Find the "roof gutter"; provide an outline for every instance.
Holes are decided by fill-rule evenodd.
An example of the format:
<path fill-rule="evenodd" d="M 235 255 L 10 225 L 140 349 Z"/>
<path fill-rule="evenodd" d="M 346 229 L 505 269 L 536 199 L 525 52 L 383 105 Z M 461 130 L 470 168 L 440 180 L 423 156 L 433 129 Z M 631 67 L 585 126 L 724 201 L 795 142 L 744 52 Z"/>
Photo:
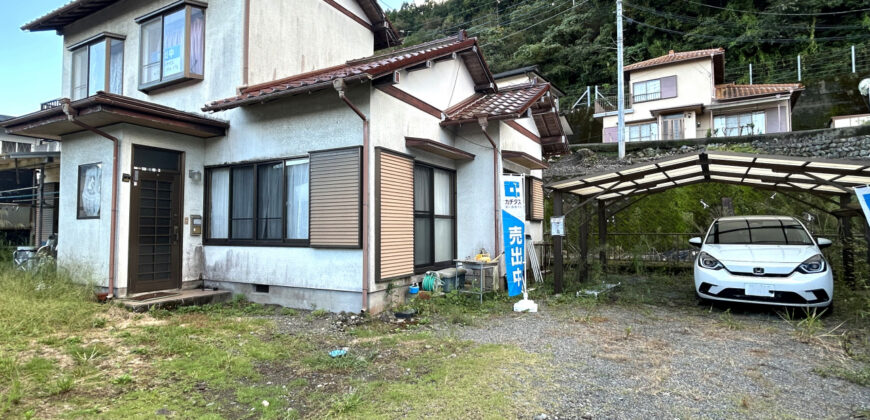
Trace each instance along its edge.
<path fill-rule="evenodd" d="M 111 213 L 110 230 L 110 243 L 108 283 L 108 299 L 114 298 L 116 262 L 117 213 L 118 193 L 119 155 L 120 147 L 120 143 L 119 139 L 101 130 L 84 123 L 77 119 L 78 111 L 72 107 L 68 98 L 63 98 L 61 107 L 63 112 L 69 121 L 81 127 L 107 139 L 113 142 L 112 181 Z"/>
<path fill-rule="evenodd" d="M 362 267 L 362 305 L 361 312 L 369 312 L 369 303 L 368 299 L 369 291 L 369 185 L 369 175 L 368 171 L 369 165 L 369 119 L 362 110 L 355 105 L 351 100 L 346 97 L 346 84 L 344 78 L 339 78 L 332 82 L 334 88 L 338 93 L 341 100 L 360 117 L 363 123 L 362 190 L 362 255 L 363 262 Z"/>

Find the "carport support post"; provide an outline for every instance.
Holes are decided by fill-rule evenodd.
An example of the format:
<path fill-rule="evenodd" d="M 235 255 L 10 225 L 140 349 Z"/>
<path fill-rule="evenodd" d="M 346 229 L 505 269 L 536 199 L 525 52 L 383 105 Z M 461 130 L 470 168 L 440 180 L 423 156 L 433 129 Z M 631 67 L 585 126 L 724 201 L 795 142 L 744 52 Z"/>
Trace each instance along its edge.
<path fill-rule="evenodd" d="M 606 249 L 607 239 L 607 225 L 606 204 L 605 200 L 597 200 L 598 208 L 599 247 L 599 258 L 602 269 L 606 269 L 607 261 Z"/>
<path fill-rule="evenodd" d="M 851 217 L 846 215 L 839 216 L 840 226 L 840 232 L 842 244 L 842 259 L 843 263 L 844 279 L 849 289 L 855 289 L 854 256 L 854 245 L 852 235 Z M 851 200 L 851 194 L 845 194 L 840 196 L 840 203 L 841 209 L 846 209 Z"/>
<path fill-rule="evenodd" d="M 579 278 L 580 282 L 584 282 L 588 280 L 588 239 L 590 218 L 587 217 L 588 211 L 588 206 L 585 205 L 580 209 L 581 213 L 579 219 L 580 220 L 578 246 L 579 244 L 579 264 L 578 262 Z"/>
<path fill-rule="evenodd" d="M 562 236 L 552 235 L 553 244 L 554 264 L 553 270 L 554 278 L 554 293 L 562 293 L 563 267 L 562 242 L 563 238 Z M 553 217 L 561 217 L 563 214 L 563 204 L 561 191 L 555 190 L 553 193 Z"/>

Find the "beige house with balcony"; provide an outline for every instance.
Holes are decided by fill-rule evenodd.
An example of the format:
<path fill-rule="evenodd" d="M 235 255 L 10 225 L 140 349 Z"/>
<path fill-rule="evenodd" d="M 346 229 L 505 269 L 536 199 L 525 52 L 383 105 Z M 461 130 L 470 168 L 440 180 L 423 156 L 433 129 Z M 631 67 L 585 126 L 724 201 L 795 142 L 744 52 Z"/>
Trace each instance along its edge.
<path fill-rule="evenodd" d="M 625 66 L 625 75 L 629 89 L 626 100 L 624 137 L 626 141 L 649 141 L 749 135 L 791 131 L 791 112 L 803 88 L 800 83 L 739 85 L 724 82 L 724 48 L 681 52 L 671 51 L 666 55 Z M 594 117 L 603 119 L 602 142 L 617 142 L 617 114 L 615 97 L 596 98 Z"/>

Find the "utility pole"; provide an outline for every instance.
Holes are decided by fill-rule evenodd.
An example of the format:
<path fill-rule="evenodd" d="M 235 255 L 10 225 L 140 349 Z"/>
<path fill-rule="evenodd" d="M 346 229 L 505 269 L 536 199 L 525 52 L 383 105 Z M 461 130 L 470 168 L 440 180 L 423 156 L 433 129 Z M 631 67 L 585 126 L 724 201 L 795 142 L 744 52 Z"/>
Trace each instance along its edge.
<path fill-rule="evenodd" d="M 624 82 L 623 59 L 623 39 L 622 16 L 622 0 L 616 0 L 617 38 L 617 46 L 618 88 L 617 103 L 618 108 L 617 112 L 618 118 L 617 134 L 618 148 L 618 159 L 625 159 L 625 140 L 624 136 L 625 126 Z"/>

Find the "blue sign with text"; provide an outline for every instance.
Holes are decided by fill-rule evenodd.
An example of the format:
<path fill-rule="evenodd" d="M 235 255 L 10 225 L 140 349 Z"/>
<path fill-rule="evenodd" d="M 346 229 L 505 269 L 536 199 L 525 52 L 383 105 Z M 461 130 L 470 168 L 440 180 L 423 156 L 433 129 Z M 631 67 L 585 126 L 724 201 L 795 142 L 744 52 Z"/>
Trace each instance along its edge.
<path fill-rule="evenodd" d="M 516 296 L 523 293 L 525 267 L 525 210 L 523 192 L 523 177 L 505 175 L 502 208 L 503 237 L 505 253 L 505 270 L 509 296 Z"/>

